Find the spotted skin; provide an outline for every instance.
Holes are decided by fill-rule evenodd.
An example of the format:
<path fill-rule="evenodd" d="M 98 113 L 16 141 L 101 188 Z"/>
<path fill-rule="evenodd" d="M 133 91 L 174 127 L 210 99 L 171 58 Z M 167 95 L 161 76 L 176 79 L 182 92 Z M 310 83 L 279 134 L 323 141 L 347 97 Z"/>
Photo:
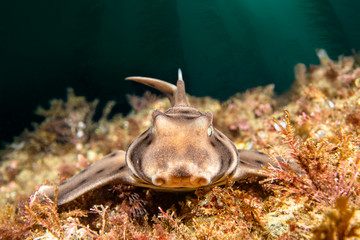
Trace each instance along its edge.
<path fill-rule="evenodd" d="M 120 183 L 156 189 L 163 191 L 192 191 L 198 188 L 225 184 L 229 179 L 234 181 L 252 176 L 264 176 L 263 166 L 267 165 L 271 161 L 267 155 L 258 151 L 238 150 L 230 139 L 217 129 L 213 127 L 213 115 L 209 112 L 202 113 L 197 109 L 188 105 L 185 94 L 185 88 L 180 69 L 177 86 L 158 79 L 139 77 L 130 77 L 126 79 L 138 82 L 152 87 L 164 93 L 170 100 L 172 107 L 163 113 L 155 109 L 152 114 L 152 125 L 132 142 L 126 151 L 120 151 L 109 154 L 78 174 L 69 179 L 58 186 L 58 193 L 57 204 L 61 205 L 69 202 L 89 191 L 110 183 Z M 54 198 L 56 186 L 42 186 L 35 195 L 40 197 L 45 193 L 48 197 Z"/>

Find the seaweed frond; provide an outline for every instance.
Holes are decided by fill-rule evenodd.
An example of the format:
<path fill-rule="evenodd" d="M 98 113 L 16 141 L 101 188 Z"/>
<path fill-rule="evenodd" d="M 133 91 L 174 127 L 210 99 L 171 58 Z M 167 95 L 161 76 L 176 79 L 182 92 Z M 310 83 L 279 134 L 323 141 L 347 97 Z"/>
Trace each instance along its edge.
<path fill-rule="evenodd" d="M 54 202 L 49 198 L 45 195 L 41 202 L 35 201 L 36 200 L 31 200 L 29 205 L 25 205 L 25 207 L 27 214 L 28 221 L 32 223 L 32 225 L 39 225 L 50 232 L 54 237 L 59 238 L 63 238 L 64 234 L 59 214 L 57 209 L 56 202 Z M 57 199 L 58 188 L 56 189 L 55 199 Z"/>
<path fill-rule="evenodd" d="M 263 225 L 261 217 L 263 212 L 263 204 L 261 199 L 251 194 L 230 186 L 225 188 L 217 187 L 212 188 L 210 191 L 206 192 L 206 190 L 198 190 L 196 193 L 199 198 L 198 202 L 192 211 L 194 215 L 193 221 L 196 227 L 197 237 L 207 239 L 215 239 L 219 238 L 224 239 L 239 239 L 251 236 L 255 237 L 263 229 Z"/>
<path fill-rule="evenodd" d="M 189 96 L 190 105 L 203 112 L 210 111 L 214 113 L 214 125 L 230 138 L 239 149 L 259 149 L 271 156 L 276 166 L 269 166 L 264 169 L 269 177 L 258 181 L 247 179 L 238 183 L 196 190 L 195 193 L 166 193 L 126 185 L 104 186 L 81 196 L 67 205 L 57 207 L 56 203 L 46 198 L 41 203 L 24 201 L 36 187 L 47 181 L 46 185 L 69 178 L 106 154 L 116 150 L 125 150 L 134 138 L 151 126 L 153 108 L 164 111 L 170 106 L 167 99 L 157 99 L 149 94 L 141 98 L 131 98 L 134 109 L 128 116 L 116 115 L 111 119 L 107 119 L 115 102 L 109 102 L 104 109 L 102 117 L 97 121 L 92 118 L 98 101 L 88 102 L 85 98 L 76 96 L 72 90 L 68 90 L 68 101 L 53 100 L 47 110 L 39 108 L 38 112 L 46 119 L 35 127 L 34 131 L 25 133 L 0 154 L 3 160 L 0 166 L 0 239 L 121 239 L 149 240 L 154 239 L 316 239 L 359 239 L 360 213 L 360 80 L 359 53 L 355 52 L 353 57 L 340 56 L 337 61 L 331 60 L 324 50 L 319 50 L 320 65 L 307 68 L 303 63 L 295 67 L 296 81 L 292 90 L 286 95 L 280 97 L 274 96 L 274 85 L 256 88 L 234 96 L 224 103 L 209 97 L 199 98 Z"/>
<path fill-rule="evenodd" d="M 290 159 L 278 162 L 280 168 L 272 168 L 269 172 L 270 178 L 263 182 L 273 182 L 271 188 L 279 190 L 288 194 L 304 194 L 310 198 L 331 205 L 341 196 L 356 197 L 359 192 L 360 187 L 358 170 L 360 161 L 359 156 L 359 149 L 356 147 L 359 143 L 359 138 L 341 128 L 338 130 L 336 138 L 335 135 L 331 140 L 324 138 L 319 139 L 311 138 L 304 140 L 296 139 L 294 133 L 290 120 L 290 114 L 286 110 L 283 125 L 278 120 L 274 120 L 277 125 L 281 130 L 289 150 Z M 299 169 L 292 168 L 289 163 L 291 159 L 296 162 Z"/>
<path fill-rule="evenodd" d="M 360 237 L 360 221 L 354 223 L 353 220 L 355 213 L 355 208 L 353 207 L 349 208 L 348 198 L 344 197 L 339 197 L 335 203 L 335 209 L 330 211 L 326 213 L 322 223 L 317 227 L 313 231 L 313 240 L 344 240 L 353 237 L 355 238 Z"/>
<path fill-rule="evenodd" d="M 19 240 L 26 239 L 26 238 L 29 234 L 31 228 L 31 224 L 24 218 L 19 216 L 17 212 L 12 206 L 8 205 L 6 205 L 0 209 L 0 239 L 7 240 Z"/>

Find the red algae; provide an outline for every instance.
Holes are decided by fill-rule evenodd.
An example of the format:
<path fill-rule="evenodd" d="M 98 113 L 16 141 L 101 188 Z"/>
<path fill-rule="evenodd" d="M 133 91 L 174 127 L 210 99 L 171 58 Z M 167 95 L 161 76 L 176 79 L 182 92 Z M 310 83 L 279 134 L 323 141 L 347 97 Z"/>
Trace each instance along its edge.
<path fill-rule="evenodd" d="M 272 85 L 252 89 L 234 96 L 222 103 L 210 98 L 199 98 L 188 96 L 190 104 L 202 111 L 211 111 L 214 116 L 214 125 L 232 139 L 238 148 L 257 149 L 267 152 L 278 165 L 265 168 L 268 178 L 247 180 L 222 186 L 198 190 L 194 193 L 164 193 L 126 185 L 106 186 L 88 193 L 72 202 L 60 207 L 47 198 L 41 204 L 31 201 L 31 195 L 42 184 L 63 181 L 112 151 L 125 149 L 135 137 L 150 126 L 152 109 L 166 110 L 169 106 L 168 101 L 148 93 L 141 97 L 128 97 L 135 110 L 127 116 L 115 115 L 110 121 L 107 117 L 114 103 L 110 102 L 103 111 L 103 116 L 98 122 L 92 119 L 98 101 L 89 102 L 83 97 L 76 96 L 70 88 L 67 101 L 53 100 L 49 110 L 40 109 L 36 112 L 46 118 L 43 122 L 34 126 L 34 131 L 27 130 L 0 154 L 4 160 L 0 167 L 0 239 L 232 239 L 357 239 L 360 234 L 360 179 L 359 175 L 360 153 L 360 78 L 359 55 L 355 51 L 353 56 L 340 56 L 336 61 L 329 58 L 323 49 L 319 53 L 320 65 L 307 67 L 299 63 L 295 68 L 295 82 L 291 90 L 284 96 L 275 96 Z"/>

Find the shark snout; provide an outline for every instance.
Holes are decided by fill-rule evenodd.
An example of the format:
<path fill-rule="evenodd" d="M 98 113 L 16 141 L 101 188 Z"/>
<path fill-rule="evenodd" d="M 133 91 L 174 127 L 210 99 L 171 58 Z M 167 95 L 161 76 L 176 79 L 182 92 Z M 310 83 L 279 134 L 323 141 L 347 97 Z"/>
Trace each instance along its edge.
<path fill-rule="evenodd" d="M 152 178 L 152 183 L 157 186 L 170 187 L 199 187 L 204 186 L 210 184 L 211 180 L 209 176 L 206 176 L 209 174 L 204 173 L 200 173 L 192 174 L 187 170 L 184 168 L 180 168 L 168 173 L 164 172 L 155 174 Z"/>

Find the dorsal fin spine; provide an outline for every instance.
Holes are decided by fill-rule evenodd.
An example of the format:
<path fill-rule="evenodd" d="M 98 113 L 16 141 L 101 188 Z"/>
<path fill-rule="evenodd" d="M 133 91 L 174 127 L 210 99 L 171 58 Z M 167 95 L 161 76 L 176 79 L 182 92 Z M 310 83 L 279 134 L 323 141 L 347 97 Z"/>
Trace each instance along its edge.
<path fill-rule="evenodd" d="M 180 68 L 178 70 L 178 80 L 182 80 L 183 82 L 182 72 Z"/>
<path fill-rule="evenodd" d="M 179 67 L 178 72 L 178 78 L 176 91 L 175 96 L 175 101 L 174 106 L 178 106 L 180 105 L 184 106 L 188 106 L 188 104 L 186 98 L 185 86 L 182 75 L 181 69 Z"/>

